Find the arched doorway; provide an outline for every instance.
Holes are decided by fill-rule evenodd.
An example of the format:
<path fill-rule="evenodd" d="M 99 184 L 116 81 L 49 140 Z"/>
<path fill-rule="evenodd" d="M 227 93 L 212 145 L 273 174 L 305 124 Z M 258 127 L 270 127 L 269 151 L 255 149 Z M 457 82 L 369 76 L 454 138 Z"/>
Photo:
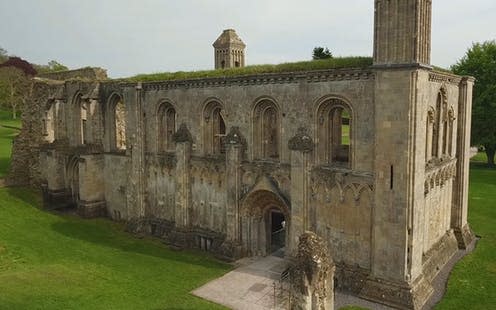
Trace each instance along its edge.
<path fill-rule="evenodd" d="M 71 157 L 68 162 L 66 171 L 67 181 L 67 185 L 69 197 L 69 202 L 71 207 L 77 207 L 79 199 L 79 159 L 76 157 Z"/>
<path fill-rule="evenodd" d="M 267 190 L 257 190 L 247 195 L 243 202 L 242 209 L 242 241 L 248 255 L 257 256 L 264 256 L 271 255 L 284 256 L 289 237 L 290 221 L 290 213 L 288 204 L 284 198 L 275 192 Z"/>

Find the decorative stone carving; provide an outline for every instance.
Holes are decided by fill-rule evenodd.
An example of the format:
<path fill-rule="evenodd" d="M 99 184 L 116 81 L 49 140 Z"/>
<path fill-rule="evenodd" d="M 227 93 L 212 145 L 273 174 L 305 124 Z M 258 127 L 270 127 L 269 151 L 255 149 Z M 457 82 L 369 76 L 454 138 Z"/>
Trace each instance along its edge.
<path fill-rule="evenodd" d="M 246 140 L 241 133 L 239 128 L 238 126 L 234 126 L 232 127 L 231 127 L 230 131 L 225 138 L 225 144 L 228 145 L 235 145 L 237 144 L 246 145 Z"/>
<path fill-rule="evenodd" d="M 303 127 L 299 127 L 297 132 L 295 136 L 289 140 L 288 145 L 288 146 L 290 150 L 306 152 L 310 152 L 314 149 L 314 144 L 312 139 L 307 133 L 307 129 Z"/>
<path fill-rule="evenodd" d="M 192 136 L 185 123 L 182 123 L 177 131 L 173 136 L 173 138 L 174 142 L 179 143 L 189 142 L 192 143 L 193 139 L 192 140 Z"/>
<path fill-rule="evenodd" d="M 299 237 L 298 249 L 294 264 L 291 269 L 291 287 L 294 298 L 294 302 L 291 306 L 292 309 L 330 310 L 334 309 L 334 295 L 333 280 L 335 267 L 326 245 L 322 238 L 311 232 L 306 232 Z"/>

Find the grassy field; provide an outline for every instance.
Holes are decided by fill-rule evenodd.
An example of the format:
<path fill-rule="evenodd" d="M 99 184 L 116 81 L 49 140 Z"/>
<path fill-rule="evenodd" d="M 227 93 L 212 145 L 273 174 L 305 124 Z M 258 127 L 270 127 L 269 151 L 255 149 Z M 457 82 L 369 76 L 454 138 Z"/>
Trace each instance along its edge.
<path fill-rule="evenodd" d="M 7 173 L 10 162 L 10 157 L 12 145 L 12 140 L 14 136 L 18 133 L 18 130 L 9 127 L 15 127 L 20 128 L 20 123 L 21 123 L 19 119 L 15 120 L 11 120 L 11 113 L 8 111 L 0 110 L 0 178 L 4 177 Z"/>
<path fill-rule="evenodd" d="M 496 309 L 496 169 L 490 169 L 486 167 L 485 154 L 479 154 L 472 163 L 470 179 L 469 210 L 469 222 L 475 233 L 481 237 L 474 252 L 468 255 L 456 265 L 449 279 L 447 293 L 441 302 L 437 305 L 436 309 Z"/>
<path fill-rule="evenodd" d="M 124 232 L 122 225 L 104 219 L 90 220 L 83 220 L 74 216 L 63 216 L 47 213 L 37 208 L 40 204 L 38 194 L 25 189 L 14 189 L 0 188 L 0 309 L 221 309 L 220 307 L 190 295 L 189 291 L 225 273 L 230 267 L 202 253 L 171 251 L 158 241 L 136 239 Z"/>

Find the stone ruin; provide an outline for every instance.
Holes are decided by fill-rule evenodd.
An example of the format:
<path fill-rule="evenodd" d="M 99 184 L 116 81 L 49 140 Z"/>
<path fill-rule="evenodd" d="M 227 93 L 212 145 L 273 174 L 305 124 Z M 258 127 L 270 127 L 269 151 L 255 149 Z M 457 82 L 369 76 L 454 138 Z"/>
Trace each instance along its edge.
<path fill-rule="evenodd" d="M 403 309 L 421 309 L 433 292 L 433 279 L 459 249 L 465 249 L 473 239 L 467 216 L 473 78 L 437 70 L 430 65 L 431 0 L 384 1 L 375 0 L 374 55 L 371 66 L 294 72 L 279 72 L 193 79 L 139 82 L 107 79 L 104 69 L 86 68 L 37 77 L 33 82 L 33 94 L 23 112 L 22 130 L 14 141 L 12 165 L 6 181 L 7 185 L 30 185 L 42 189 L 45 205 L 51 208 L 73 207 L 83 217 L 107 216 L 117 221 L 126 221 L 131 231 L 153 235 L 176 247 L 200 249 L 226 259 L 269 255 L 277 249 L 292 257 L 297 251 L 299 236 L 310 230 L 321 236 L 336 263 L 336 286 L 362 298 Z M 244 46 L 234 32 L 229 29 L 215 45 L 216 64 L 223 68 L 244 66 Z M 322 297 L 312 272 L 322 273 L 318 264 L 300 272 L 309 294 Z M 303 299 L 313 307 L 324 301 Z M 284 223 L 284 236 L 276 235 Z"/>
<path fill-rule="evenodd" d="M 300 236 L 296 256 L 290 272 L 290 282 L 291 295 L 293 296 L 290 308 L 296 310 L 334 310 L 334 278 L 335 267 L 329 251 L 324 240 L 312 232 L 306 232 Z"/>

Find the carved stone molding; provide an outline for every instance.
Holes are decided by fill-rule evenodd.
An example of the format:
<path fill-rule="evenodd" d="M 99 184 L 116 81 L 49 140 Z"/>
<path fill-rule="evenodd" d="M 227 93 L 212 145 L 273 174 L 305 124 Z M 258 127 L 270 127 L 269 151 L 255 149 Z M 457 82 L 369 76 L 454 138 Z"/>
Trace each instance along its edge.
<path fill-rule="evenodd" d="M 334 309 L 333 301 L 334 289 L 333 281 L 335 269 L 334 263 L 330 255 L 326 244 L 323 239 L 312 232 L 306 232 L 299 237 L 297 254 L 290 270 L 291 288 L 294 297 L 295 309 L 318 309 L 327 310 Z"/>
<path fill-rule="evenodd" d="M 193 141 L 192 136 L 190 132 L 185 123 L 182 123 L 177 131 L 173 136 L 173 138 L 174 142 L 179 143 L 183 143 L 187 142 L 192 143 Z"/>
<path fill-rule="evenodd" d="M 240 128 L 237 126 L 232 126 L 229 133 L 227 135 L 224 140 L 226 145 L 246 145 L 246 140 L 243 136 L 240 131 Z"/>
<path fill-rule="evenodd" d="M 280 73 L 271 73 L 256 75 L 239 76 L 235 77 L 213 78 L 207 78 L 184 80 L 149 82 L 143 84 L 144 91 L 154 91 L 174 89 L 182 89 L 216 87 L 243 86 L 256 85 L 279 84 L 288 84 L 297 83 L 303 80 L 309 83 L 349 80 L 372 80 L 376 77 L 372 71 L 364 69 L 331 69 L 326 70 Z M 135 84 L 126 83 L 121 85 L 125 87 L 131 86 Z"/>
<path fill-rule="evenodd" d="M 438 72 L 431 72 L 429 75 L 429 81 L 431 82 L 442 83 L 446 83 L 454 85 L 459 85 L 462 79 L 461 77 L 452 75 L 450 74 Z"/>
<path fill-rule="evenodd" d="M 295 151 L 300 151 L 305 153 L 313 151 L 314 147 L 314 143 L 311 137 L 307 133 L 307 129 L 303 127 L 299 127 L 297 132 L 296 135 L 289 140 L 288 145 L 289 149 Z"/>

